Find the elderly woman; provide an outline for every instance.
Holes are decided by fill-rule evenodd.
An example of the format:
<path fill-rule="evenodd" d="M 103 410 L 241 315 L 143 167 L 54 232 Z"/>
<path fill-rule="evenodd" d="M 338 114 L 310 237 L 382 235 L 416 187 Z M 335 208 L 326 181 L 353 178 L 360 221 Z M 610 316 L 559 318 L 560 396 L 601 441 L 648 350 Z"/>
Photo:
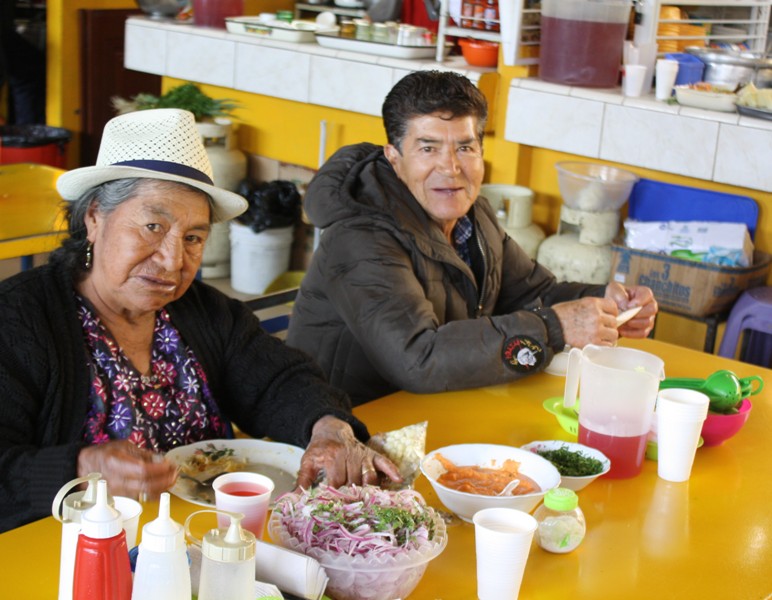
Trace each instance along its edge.
<path fill-rule="evenodd" d="M 48 514 L 56 491 L 70 479 L 101 471 L 114 495 L 154 497 L 174 484 L 177 470 L 162 454 L 172 448 L 201 440 L 233 437 L 232 422 L 249 436 L 270 438 L 306 447 L 297 484 L 308 488 L 322 469 L 331 485 L 377 481 L 376 470 L 398 481 L 397 467 L 359 442 L 368 438 L 366 427 L 351 415 L 348 397 L 330 386 L 309 357 L 266 334 L 246 306 L 195 280 L 211 223 L 232 218 L 247 209 L 243 197 L 212 186 L 211 168 L 190 112 L 165 109 L 126 114 L 110 121 L 105 128 L 97 165 L 67 172 L 58 179 L 57 189 L 69 205 L 69 237 L 47 264 L 0 282 L 0 451 L 0 532 Z"/>

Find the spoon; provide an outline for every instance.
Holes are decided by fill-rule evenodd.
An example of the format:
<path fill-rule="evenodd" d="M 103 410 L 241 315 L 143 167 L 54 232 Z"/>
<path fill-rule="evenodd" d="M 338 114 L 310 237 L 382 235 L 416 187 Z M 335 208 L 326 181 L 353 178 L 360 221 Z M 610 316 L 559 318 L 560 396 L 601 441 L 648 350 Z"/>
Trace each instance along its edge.
<path fill-rule="evenodd" d="M 212 487 L 213 481 L 223 473 L 219 473 L 204 480 L 200 480 L 194 477 L 179 471 L 178 476 L 183 479 L 193 482 L 196 486 L 196 490 L 194 496 L 214 504 L 214 491 Z"/>
<path fill-rule="evenodd" d="M 502 496 L 511 495 L 511 492 L 519 485 L 520 481 L 519 479 L 514 479 L 505 486 L 497 495 Z"/>

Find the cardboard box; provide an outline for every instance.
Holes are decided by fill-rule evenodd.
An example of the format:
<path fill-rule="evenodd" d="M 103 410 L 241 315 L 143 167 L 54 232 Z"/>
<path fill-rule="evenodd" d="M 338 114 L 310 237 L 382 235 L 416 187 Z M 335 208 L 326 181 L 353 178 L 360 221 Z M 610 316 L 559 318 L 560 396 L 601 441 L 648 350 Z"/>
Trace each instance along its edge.
<path fill-rule="evenodd" d="M 753 265 L 748 267 L 729 267 L 697 262 L 630 248 L 617 244 L 612 244 L 611 280 L 627 286 L 640 285 L 650 287 L 661 307 L 679 313 L 701 317 L 730 309 L 737 297 L 746 289 L 766 284 L 772 261 L 771 255 L 755 250 Z"/>

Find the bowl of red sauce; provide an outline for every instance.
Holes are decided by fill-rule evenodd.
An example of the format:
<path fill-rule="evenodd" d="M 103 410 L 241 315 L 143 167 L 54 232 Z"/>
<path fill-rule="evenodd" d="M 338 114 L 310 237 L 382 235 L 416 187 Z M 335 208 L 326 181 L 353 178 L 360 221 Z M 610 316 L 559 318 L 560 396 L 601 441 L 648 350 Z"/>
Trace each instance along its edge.
<path fill-rule="evenodd" d="M 444 506 L 463 520 L 470 522 L 477 511 L 487 508 L 501 507 L 512 508 L 530 513 L 541 501 L 546 492 L 560 485 L 561 477 L 556 467 L 547 460 L 534 453 L 515 447 L 491 444 L 458 444 L 437 449 L 427 454 L 421 464 L 421 471 L 429 481 Z M 518 485 L 507 495 L 499 495 L 506 485 L 515 479 L 519 480 Z"/>

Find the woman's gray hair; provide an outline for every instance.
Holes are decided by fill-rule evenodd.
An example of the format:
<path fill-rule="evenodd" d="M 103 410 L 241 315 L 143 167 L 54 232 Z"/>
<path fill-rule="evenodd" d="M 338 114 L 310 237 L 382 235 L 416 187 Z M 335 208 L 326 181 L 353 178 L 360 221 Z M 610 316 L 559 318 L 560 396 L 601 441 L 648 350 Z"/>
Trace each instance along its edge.
<path fill-rule="evenodd" d="M 85 256 L 89 245 L 85 220 L 88 211 L 92 204 L 96 206 L 97 211 L 103 215 L 109 215 L 119 206 L 126 201 L 149 189 L 173 192 L 181 187 L 197 192 L 205 196 L 210 208 L 210 224 L 213 216 L 213 202 L 211 197 L 199 189 L 182 183 L 150 178 L 126 178 L 105 182 L 84 192 L 78 199 L 66 203 L 65 210 L 69 236 L 63 241 L 61 246 L 51 254 L 50 261 L 70 269 L 75 273 L 85 272 Z"/>

